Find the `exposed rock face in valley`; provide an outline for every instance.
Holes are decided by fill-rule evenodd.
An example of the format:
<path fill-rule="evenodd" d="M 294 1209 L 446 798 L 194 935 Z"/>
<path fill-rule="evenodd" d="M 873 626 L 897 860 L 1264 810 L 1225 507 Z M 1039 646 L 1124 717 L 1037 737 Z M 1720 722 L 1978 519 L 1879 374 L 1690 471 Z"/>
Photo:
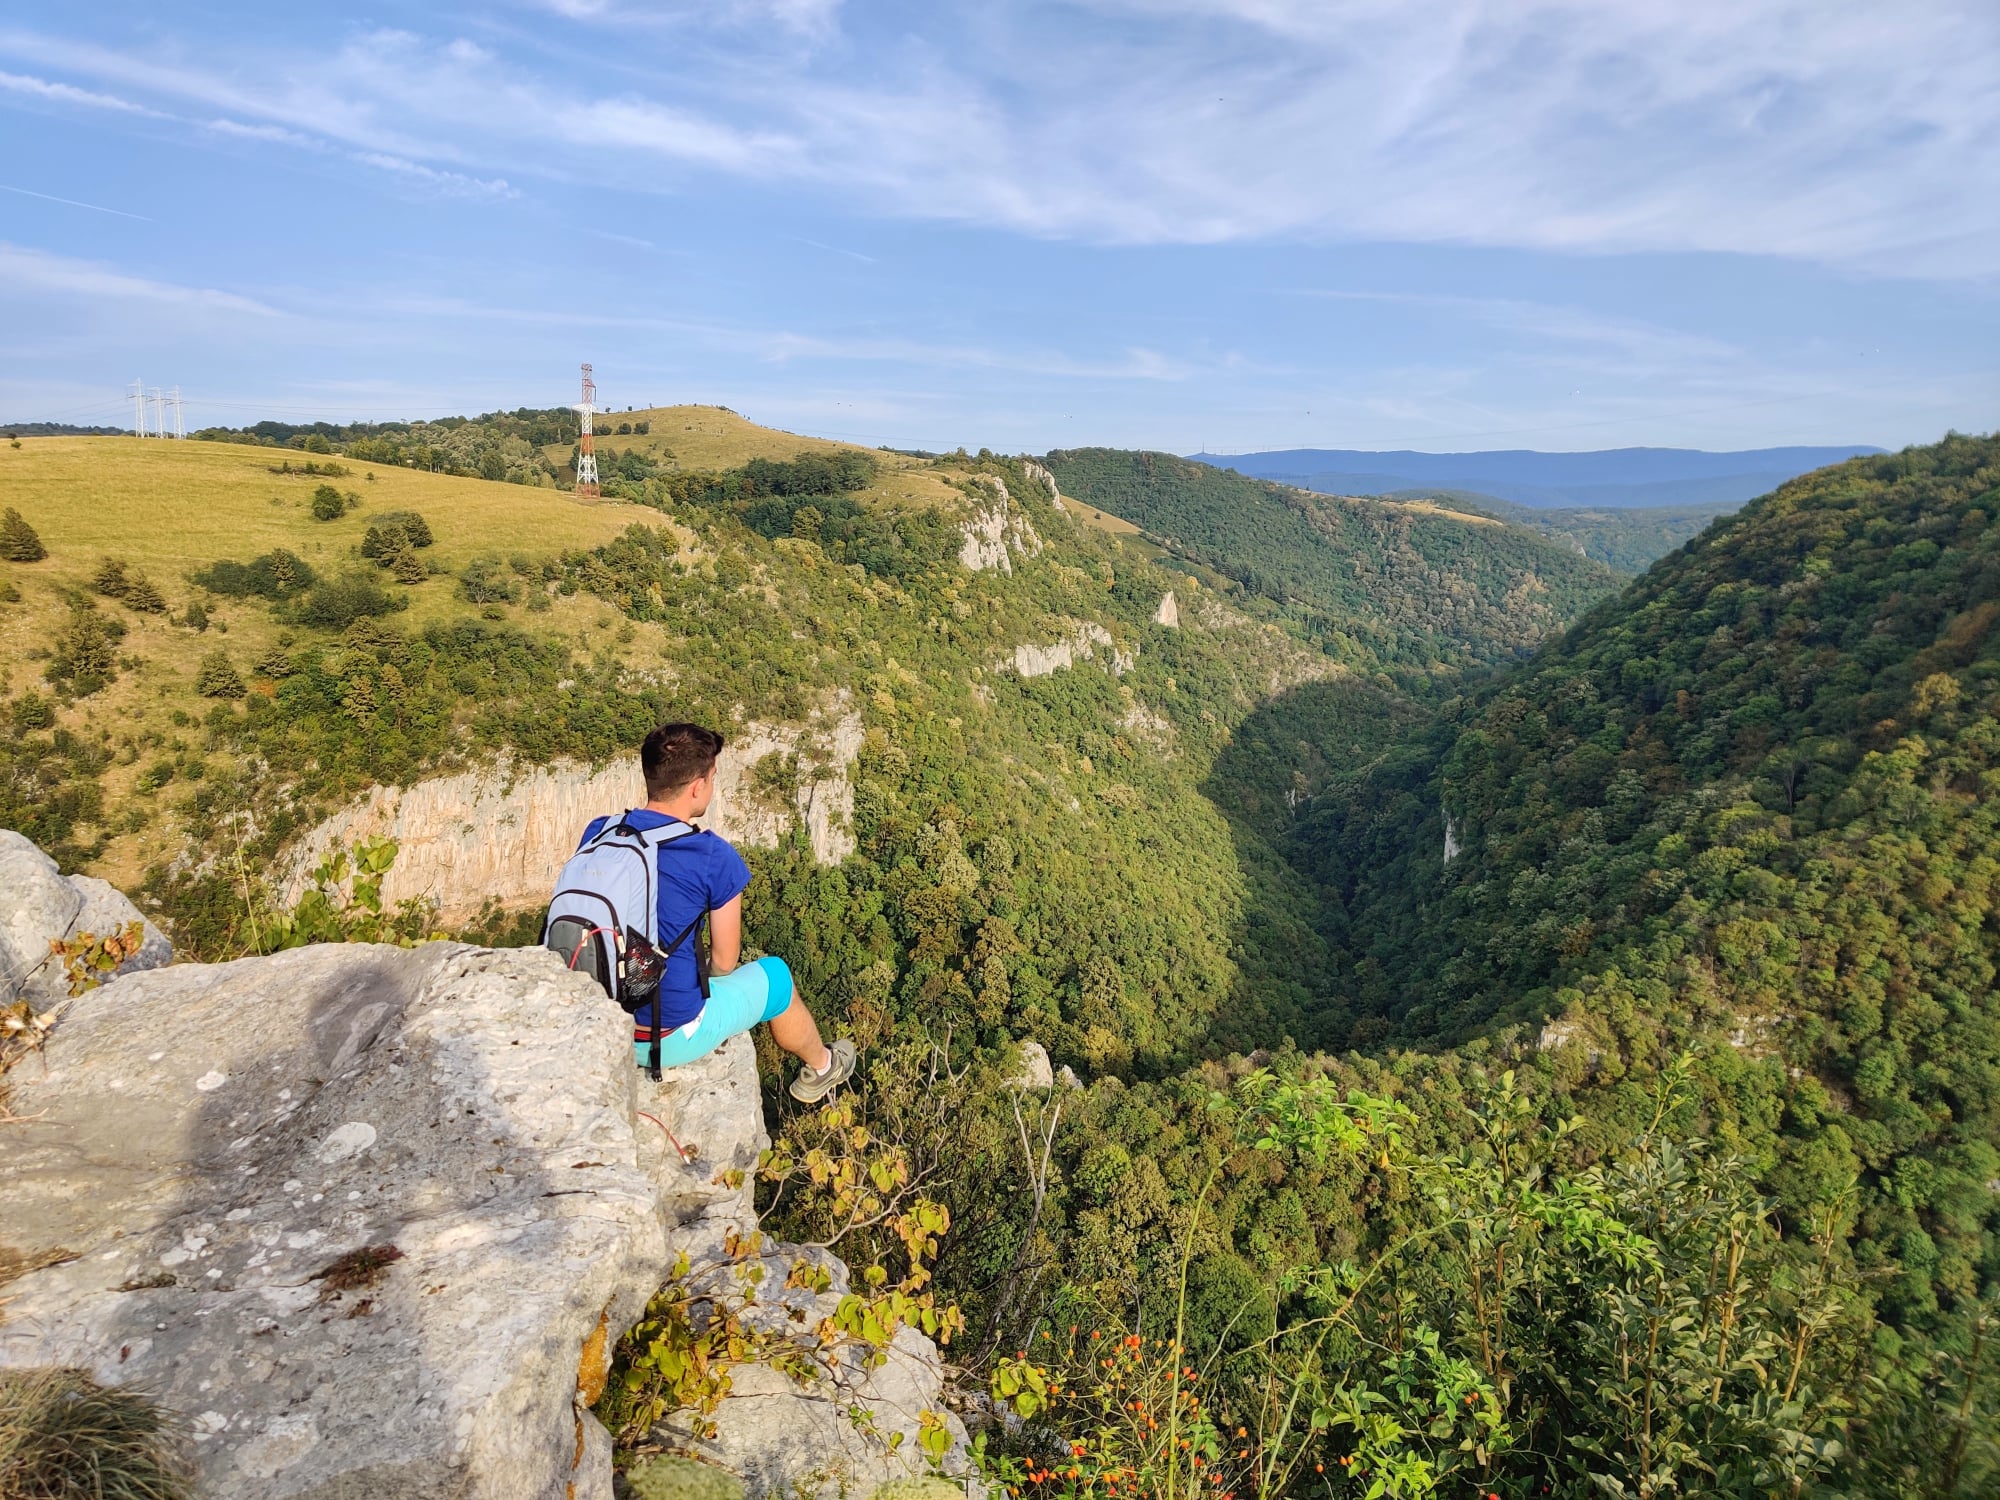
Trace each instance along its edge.
<path fill-rule="evenodd" d="M 1179 605 L 1174 590 L 1169 590 L 1163 596 L 1152 617 L 1154 623 L 1167 628 L 1178 628 L 1180 623 Z"/>
<path fill-rule="evenodd" d="M 400 851 L 384 882 L 384 898 L 393 903 L 412 898 L 435 900 L 445 920 L 469 918 L 490 898 L 512 907 L 546 900 L 552 879 L 592 818 L 639 805 L 645 798 L 635 750 L 630 758 L 600 769 L 562 761 L 545 767 L 521 767 L 503 761 L 472 771 L 420 781 L 407 788 L 380 787 L 320 824 L 294 848 L 279 884 L 283 900 L 294 901 L 309 885 L 312 868 L 330 851 L 369 837 L 392 836 Z M 794 826 L 804 826 L 821 863 L 837 863 L 853 850 L 851 771 L 863 737 L 859 716 L 843 706 L 803 727 L 755 724 L 728 727 L 712 809 L 703 824 L 739 844 L 771 846 Z M 790 757 L 795 773 L 790 796 L 758 789 L 758 766 L 772 756 Z"/>
<path fill-rule="evenodd" d="M 1047 645 L 1022 642 L 1002 665 L 1002 670 L 1011 670 L 1023 678 L 1044 676 L 1094 658 L 1100 648 L 1107 650 L 1111 671 L 1120 676 L 1131 667 L 1132 654 L 1118 648 L 1109 632 L 1095 621 L 1076 622 L 1060 639 Z"/>
<path fill-rule="evenodd" d="M 1028 557 L 1041 552 L 1041 540 L 1026 517 L 1015 505 L 1003 481 L 996 476 L 986 475 L 980 479 L 991 495 L 991 502 L 976 509 L 962 527 L 963 543 L 959 555 L 962 565 L 974 572 L 992 568 L 1011 573 L 1013 555 Z"/>

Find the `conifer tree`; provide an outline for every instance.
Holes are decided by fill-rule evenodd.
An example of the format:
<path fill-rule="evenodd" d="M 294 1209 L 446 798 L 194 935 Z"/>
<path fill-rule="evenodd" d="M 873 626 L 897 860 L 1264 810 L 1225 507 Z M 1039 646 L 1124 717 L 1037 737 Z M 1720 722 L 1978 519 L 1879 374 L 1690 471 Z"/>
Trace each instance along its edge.
<path fill-rule="evenodd" d="M 143 614 L 165 614 L 168 608 L 166 601 L 158 588 L 142 572 L 131 576 L 126 584 L 122 599 L 128 608 Z"/>
<path fill-rule="evenodd" d="M 46 548 L 32 526 L 25 520 L 17 509 L 9 506 L 0 518 L 0 558 L 15 562 L 32 562 L 44 559 L 47 555 Z"/>
<path fill-rule="evenodd" d="M 245 684 L 225 652 L 219 650 L 203 658 L 196 679 L 196 689 L 200 696 L 221 699 L 238 699 L 245 695 Z"/>
<path fill-rule="evenodd" d="M 106 557 L 93 574 L 91 587 L 98 593 L 113 598 L 123 598 L 130 585 L 125 570 L 126 565 L 122 559 Z"/>
<path fill-rule="evenodd" d="M 420 584 L 429 577 L 429 566 L 410 548 L 406 547 L 397 554 L 390 564 L 392 575 L 398 582 L 408 585 Z"/>

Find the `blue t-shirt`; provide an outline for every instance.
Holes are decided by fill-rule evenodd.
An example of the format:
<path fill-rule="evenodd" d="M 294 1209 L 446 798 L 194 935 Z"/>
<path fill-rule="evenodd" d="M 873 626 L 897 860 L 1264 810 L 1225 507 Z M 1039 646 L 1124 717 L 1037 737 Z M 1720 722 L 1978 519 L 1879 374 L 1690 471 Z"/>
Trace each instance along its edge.
<path fill-rule="evenodd" d="M 658 849 L 657 936 L 661 946 L 671 941 L 703 913 L 726 904 L 746 889 L 752 875 L 742 858 L 728 842 L 712 832 L 704 830 L 669 841 Z M 695 952 L 698 935 L 689 937 L 670 956 L 658 994 L 663 1026 L 670 1031 L 696 1018 L 703 1009 Z M 677 821 L 664 814 L 644 808 L 624 813 L 624 821 L 638 831 L 650 831 Z M 653 1005 L 647 1004 L 634 1013 L 635 1032 L 651 1029 Z M 613 818 L 609 815 L 591 821 L 578 847 L 596 836 Z"/>

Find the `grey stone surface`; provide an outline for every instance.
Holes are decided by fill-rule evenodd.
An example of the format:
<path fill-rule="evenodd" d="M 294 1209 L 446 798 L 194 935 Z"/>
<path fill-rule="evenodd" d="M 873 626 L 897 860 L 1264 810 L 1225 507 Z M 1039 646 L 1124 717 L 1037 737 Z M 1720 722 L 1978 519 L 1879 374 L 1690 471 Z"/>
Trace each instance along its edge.
<path fill-rule="evenodd" d="M 1011 1088 L 1044 1090 L 1054 1087 L 1055 1076 L 1049 1054 L 1043 1045 L 1032 1039 L 1023 1039 L 1016 1044 L 1019 1057 L 1017 1065 L 1006 1081 Z"/>
<path fill-rule="evenodd" d="M 613 1338 L 636 1317 L 667 1268 L 657 1182 L 639 1165 L 628 1021 L 595 987 L 540 950 L 496 952 L 437 943 L 417 950 L 350 944 L 134 975 L 79 998 L 50 1037 L 47 1068 L 16 1080 L 10 1106 L 33 1123 L 8 1126 L 0 1170 L 4 1252 L 34 1261 L 64 1250 L 76 1257 L 8 1284 L 0 1364 L 76 1363 L 109 1383 L 141 1382 L 191 1422 L 206 1496 L 332 1499 L 418 1497 L 609 1500 L 610 1441 L 573 1403 L 581 1352 L 595 1330 Z M 333 1271 L 362 1250 L 391 1245 L 396 1256 L 347 1287 Z"/>
<path fill-rule="evenodd" d="M 29 839 L 15 831 L 0 829 L 0 1003 L 25 996 L 39 1008 L 67 996 L 67 982 L 62 962 L 51 957 L 50 943 L 86 933 L 108 937 L 135 920 L 144 923 L 144 942 L 141 951 L 117 970 L 119 977 L 171 963 L 172 949 L 165 936 L 121 893 L 102 880 L 86 876 L 63 877 L 56 864 Z"/>
<path fill-rule="evenodd" d="M 640 1109 L 664 1122 L 665 1130 L 640 1122 L 660 1138 L 662 1149 L 646 1158 L 657 1179 L 671 1250 L 688 1255 L 691 1284 L 712 1298 L 729 1300 L 749 1327 L 794 1339 L 812 1351 L 817 1376 L 805 1385 L 767 1364 L 741 1365 L 730 1371 L 732 1387 L 711 1419 L 713 1433 L 700 1433 L 690 1413 L 671 1414 L 653 1433 L 657 1443 L 741 1475 L 753 1495 L 815 1495 L 831 1500 L 866 1494 L 880 1483 L 925 1472 L 918 1437 L 926 1410 L 943 1417 L 955 1445 L 946 1467 L 962 1472 L 966 1465 L 964 1427 L 943 1407 L 944 1364 L 933 1342 L 914 1329 L 902 1328 L 877 1369 L 866 1368 L 865 1349 L 851 1344 L 821 1351 L 815 1336 L 851 1288 L 848 1267 L 826 1250 L 771 1242 L 756 1257 L 763 1275 L 752 1290 L 743 1273 L 750 1260 L 731 1261 L 724 1244 L 731 1229 L 745 1237 L 758 1228 L 750 1191 L 759 1152 L 769 1145 L 760 1105 L 753 1044 L 743 1035 L 695 1064 L 666 1070 L 659 1086 L 640 1081 Z M 802 1263 L 825 1272 L 826 1290 L 785 1285 Z M 683 1164 L 666 1138 L 667 1129 L 695 1158 Z M 729 1184 L 732 1168 L 744 1172 L 740 1187 Z"/>

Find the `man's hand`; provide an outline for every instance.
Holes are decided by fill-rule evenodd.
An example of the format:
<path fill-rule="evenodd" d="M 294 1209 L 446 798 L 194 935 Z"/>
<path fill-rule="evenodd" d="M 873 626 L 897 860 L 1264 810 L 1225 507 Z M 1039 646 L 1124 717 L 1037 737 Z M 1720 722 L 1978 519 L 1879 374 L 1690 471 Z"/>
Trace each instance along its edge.
<path fill-rule="evenodd" d="M 709 970 L 712 975 L 725 975 L 737 969 L 741 955 L 741 910 L 742 898 L 740 893 L 725 904 L 714 909 L 710 915 L 710 953 Z"/>

